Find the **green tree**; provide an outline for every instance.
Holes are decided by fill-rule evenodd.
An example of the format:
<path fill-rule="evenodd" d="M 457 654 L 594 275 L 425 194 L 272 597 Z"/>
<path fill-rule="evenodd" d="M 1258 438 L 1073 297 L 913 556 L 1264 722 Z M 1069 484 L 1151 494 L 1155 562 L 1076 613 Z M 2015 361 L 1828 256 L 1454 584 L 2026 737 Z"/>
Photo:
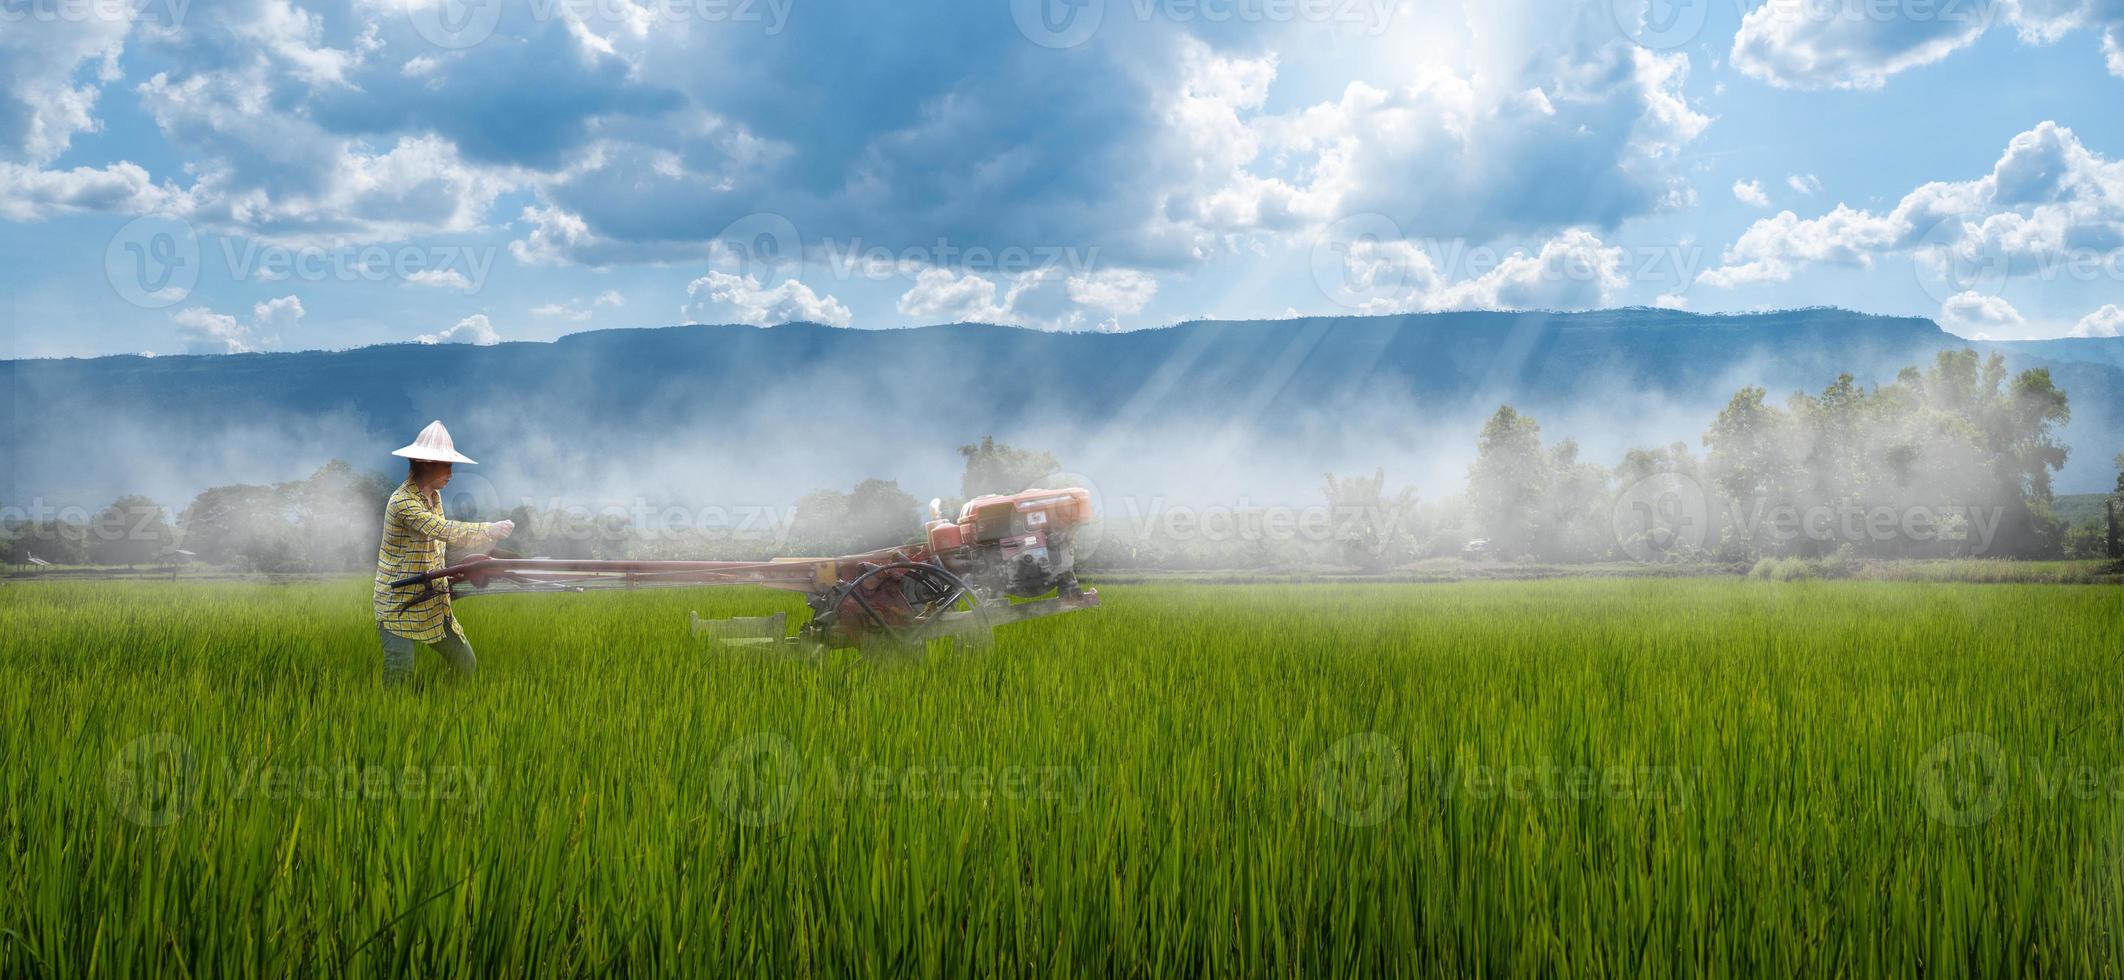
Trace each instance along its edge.
<path fill-rule="evenodd" d="M 1492 552 L 1512 559 L 1531 553 L 1540 530 L 1541 506 L 1549 484 L 1552 460 L 1543 452 L 1538 421 L 1503 404 L 1484 425 L 1479 438 L 1478 457 L 1468 473 L 1468 499 L 1476 527 L 1491 543 Z"/>
<path fill-rule="evenodd" d="M 920 538 L 923 513 L 922 503 L 900 489 L 896 481 L 866 479 L 856 485 L 847 498 L 848 535 L 855 551 L 867 551 L 899 545 Z"/>
<path fill-rule="evenodd" d="M 992 436 L 984 436 L 980 443 L 961 446 L 959 452 L 965 460 L 965 469 L 962 477 L 961 492 L 968 499 L 981 495 L 1014 493 L 1036 486 L 1038 482 L 1060 468 L 1056 458 L 1049 452 L 1022 449 L 996 442 Z"/>
<path fill-rule="evenodd" d="M 806 495 L 797 502 L 789 531 L 789 546 L 798 553 L 815 556 L 834 556 L 849 553 L 854 549 L 849 547 L 849 495 L 836 490 L 822 489 Z"/>
<path fill-rule="evenodd" d="M 383 506 L 396 485 L 381 474 L 359 474 L 348 462 L 333 459 L 303 480 L 280 484 L 274 488 L 274 504 L 284 515 L 298 553 L 297 562 L 305 569 L 315 571 L 357 570 L 373 564 L 381 535 Z"/>
<path fill-rule="evenodd" d="M 234 567 L 247 562 L 247 556 L 284 550 L 278 545 L 267 547 L 264 539 L 279 541 L 293 538 L 294 531 L 278 508 L 273 488 L 255 485 L 231 485 L 211 488 L 199 493 L 179 516 L 178 527 L 185 549 L 195 553 L 203 563 Z"/>
<path fill-rule="evenodd" d="M 173 546 L 174 534 L 162 507 L 146 496 L 129 495 L 120 498 L 99 512 L 89 525 L 89 558 L 93 563 L 131 567 L 163 560 Z"/>
<path fill-rule="evenodd" d="M 1385 490 L 1383 467 L 1370 476 L 1358 475 L 1338 478 L 1334 473 L 1325 473 L 1323 491 L 1330 508 L 1330 529 L 1343 562 L 1368 572 L 1380 571 L 1409 556 L 1413 535 L 1405 533 L 1413 520 L 1416 491 L 1411 486 L 1389 495 Z"/>

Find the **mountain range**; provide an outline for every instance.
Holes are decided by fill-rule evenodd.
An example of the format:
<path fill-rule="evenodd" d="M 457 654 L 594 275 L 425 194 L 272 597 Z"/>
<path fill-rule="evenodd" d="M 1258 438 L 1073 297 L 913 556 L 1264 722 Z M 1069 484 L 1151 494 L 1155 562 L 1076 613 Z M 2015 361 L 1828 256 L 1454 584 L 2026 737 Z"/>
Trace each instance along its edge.
<path fill-rule="evenodd" d="M 1125 333 L 1052 333 L 976 323 L 871 331 L 799 323 L 770 328 L 720 324 L 596 331 L 545 341 L 484 346 L 396 344 L 343 351 L 0 361 L 0 503 L 102 503 L 123 492 L 146 492 L 176 506 L 205 485 L 296 479 L 331 457 L 378 469 L 430 419 L 446 419 L 461 448 L 489 463 L 462 476 L 498 496 L 698 503 L 705 500 L 783 502 L 808 489 L 891 477 L 921 495 L 955 493 L 956 447 L 985 435 L 1054 450 L 1073 473 L 1124 494 L 1258 502 L 1306 495 L 1324 469 L 1381 467 L 1434 495 L 1456 489 L 1483 418 L 1506 402 L 1541 419 L 1546 439 L 1577 438 L 1590 460 L 1612 464 L 1631 445 L 1697 444 L 1705 425 L 1740 385 L 1817 391 L 1846 371 L 1865 383 L 1887 383 L 1899 369 L 1961 346 L 2003 353 L 2015 370 L 2046 366 L 2071 399 L 2070 455 L 2059 492 L 2108 490 L 2124 421 L 2124 338 L 1974 343 L 1947 333 L 1930 321 L 1822 308 L 1735 316 L 1634 308 L 1580 313 L 1476 312 L 1189 323 Z"/>

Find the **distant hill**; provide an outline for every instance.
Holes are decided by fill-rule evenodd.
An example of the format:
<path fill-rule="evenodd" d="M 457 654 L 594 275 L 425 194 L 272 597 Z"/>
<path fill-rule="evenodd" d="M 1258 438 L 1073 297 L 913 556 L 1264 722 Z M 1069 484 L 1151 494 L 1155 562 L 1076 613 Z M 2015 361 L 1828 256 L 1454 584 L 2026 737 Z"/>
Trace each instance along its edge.
<path fill-rule="evenodd" d="M 1633 309 L 1570 314 L 1489 312 L 1191 323 L 1121 334 L 1060 334 L 975 324 L 874 331 L 794 324 L 768 329 L 734 325 L 595 331 L 543 343 L 460 346 L 389 345 L 341 351 L 0 362 L 4 500 L 99 501 L 140 489 L 176 506 L 206 484 L 295 478 L 332 456 L 377 469 L 430 418 L 447 419 L 462 448 L 487 463 L 465 478 L 506 497 L 555 493 L 787 502 L 789 492 L 886 476 L 923 495 L 955 492 L 956 446 L 987 434 L 1056 450 L 1067 465 L 1141 495 L 1172 487 L 1258 487 L 1265 497 L 1302 495 L 1325 468 L 1382 466 L 1437 493 L 1458 483 L 1482 418 L 1506 401 L 1542 419 L 1546 438 L 1577 437 L 1591 460 L 1613 464 L 1623 447 L 1697 440 L 1714 412 L 1743 383 L 1817 391 L 1843 370 L 1875 383 L 1944 349 L 1972 346 L 2006 352 L 2016 368 L 2047 365 L 2072 398 L 2071 457 L 2060 492 L 2108 489 L 2124 421 L 2124 339 L 1970 344 L 1927 321 L 1822 309 L 1727 316 Z"/>

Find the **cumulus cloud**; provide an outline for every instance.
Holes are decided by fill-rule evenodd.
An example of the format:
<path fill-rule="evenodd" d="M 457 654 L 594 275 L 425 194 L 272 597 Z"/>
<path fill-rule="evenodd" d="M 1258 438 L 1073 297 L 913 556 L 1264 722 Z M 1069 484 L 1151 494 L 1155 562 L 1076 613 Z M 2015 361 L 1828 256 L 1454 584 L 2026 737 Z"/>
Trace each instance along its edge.
<path fill-rule="evenodd" d="M 1732 186 L 1733 196 L 1742 202 L 1756 207 L 1765 208 L 1771 207 L 1771 203 L 1759 180 L 1737 181 Z"/>
<path fill-rule="evenodd" d="M 1875 3 L 1868 0 L 1839 0 L 1835 2 L 1770 2 L 1754 8 L 1743 19 L 1731 51 L 1732 63 L 1744 73 L 1779 87 L 1807 90 L 1835 89 L 1878 90 L 1892 75 L 1937 62 L 1970 45 L 2001 22 L 2011 26 L 2024 43 L 2051 43 L 2082 27 L 2103 31 L 2109 71 L 2124 77 L 2124 59 L 2117 54 L 2117 38 L 2124 29 L 2124 5 L 2112 0 L 1969 0 L 1960 3 L 1924 2 Z"/>
<path fill-rule="evenodd" d="M 473 289 L 472 283 L 460 272 L 454 269 L 443 268 L 441 269 L 423 269 L 412 272 L 406 279 L 410 284 L 469 292 Z"/>
<path fill-rule="evenodd" d="M 1787 177 L 1787 185 L 1800 195 L 1810 195 L 1821 190 L 1822 186 L 1821 182 L 1817 176 L 1812 174 L 1792 174 Z"/>
<path fill-rule="evenodd" d="M 298 296 L 290 295 L 257 303 L 247 321 L 203 307 L 186 308 L 172 315 L 173 321 L 178 325 L 180 346 L 188 353 L 245 353 L 268 349 L 278 344 L 278 330 L 295 327 L 306 313 Z"/>
<path fill-rule="evenodd" d="M 2112 338 L 2124 336 L 2124 308 L 2114 304 L 2108 304 L 2082 318 L 2068 336 L 2092 338 Z"/>
<path fill-rule="evenodd" d="M 914 284 L 897 302 L 897 310 L 904 315 L 930 318 L 945 322 L 1015 323 L 1017 319 L 1011 309 L 1012 296 L 1006 292 L 999 303 L 997 282 L 979 274 L 955 272 L 949 269 L 932 268 L 919 273 Z"/>
<path fill-rule="evenodd" d="M 688 301 L 680 312 L 690 323 L 735 322 L 763 326 L 802 321 L 847 327 L 854 320 L 851 311 L 831 294 L 821 296 L 797 279 L 786 279 L 774 287 L 764 287 L 752 276 L 711 270 L 707 275 L 693 280 L 688 287 Z"/>
<path fill-rule="evenodd" d="M 1095 271 L 1073 276 L 1066 280 L 1067 295 L 1072 302 L 1106 311 L 1111 314 L 1133 314 L 1141 311 L 1155 295 L 1159 285 L 1156 279 L 1140 271 L 1129 269 L 1112 269 Z"/>
<path fill-rule="evenodd" d="M 496 345 L 502 339 L 485 314 L 474 314 L 459 321 L 451 327 L 438 333 L 421 335 L 415 338 L 418 344 L 468 344 L 480 346 Z"/>
<path fill-rule="evenodd" d="M 2027 325 L 2024 317 L 2011 303 L 1998 296 L 1981 294 L 1974 291 L 1965 291 L 1949 298 L 1942 306 L 1940 323 L 1953 333 L 1973 339 L 2001 339 L 2003 330 L 2008 335 L 2017 334 Z"/>
<path fill-rule="evenodd" d="M 561 302 L 550 302 L 534 307 L 529 311 L 532 316 L 547 319 L 557 319 L 572 322 L 585 322 L 592 318 L 597 307 L 619 307 L 625 304 L 625 297 L 616 290 L 608 290 L 590 300 L 574 299 Z"/>
<path fill-rule="evenodd" d="M 1361 240 L 1347 245 L 1340 273 L 1362 299 L 1354 307 L 1364 314 L 1476 309 L 1578 310 L 1609 305 L 1614 293 L 1628 284 L 1626 250 L 1606 244 L 1589 230 L 1571 229 L 1535 249 L 1510 251 L 1480 275 L 1455 280 L 1429 251 L 1405 240 Z"/>
<path fill-rule="evenodd" d="M 2069 129 L 2047 121 L 2013 138 L 1989 174 L 1971 181 L 1929 183 L 1912 190 L 1885 214 L 1840 204 L 1822 216 L 1804 219 L 1789 210 L 1755 222 L 1722 254 L 1720 267 L 1705 272 L 1697 281 L 1723 287 L 1789 280 L 1797 270 L 1818 263 L 1867 268 L 1880 255 L 1907 254 L 1943 277 L 2061 275 L 2075 262 L 2113 269 L 2124 256 L 2124 164 L 2090 152 Z"/>
<path fill-rule="evenodd" d="M 807 252 L 854 237 L 892 249 L 946 240 L 959 249 L 1044 245 L 1096 246 L 1107 261 L 1144 270 L 1190 266 L 1264 241 L 1297 240 L 1345 213 L 1386 212 L 1426 235 L 1553 234 L 1567 227 L 1606 227 L 1689 200 L 1676 168 L 1678 154 L 1710 121 L 1684 98 L 1687 56 L 1655 54 L 1616 38 L 1601 22 L 1551 17 L 1532 4 L 1486 5 L 1457 14 L 1483 38 L 1483 59 L 1429 49 L 1427 26 L 1379 40 L 1381 57 L 1346 67 L 1354 81 L 1340 91 L 1308 92 L 1285 82 L 1277 27 L 1238 36 L 1201 24 L 1110 22 L 1113 31 L 1064 59 L 1022 42 L 1006 18 L 967 18 L 950 5 L 913 3 L 885 27 L 833 18 L 793 18 L 781 43 L 680 51 L 652 36 L 638 53 L 644 75 L 669 80 L 704 111 L 678 113 L 685 126 L 609 125 L 581 164 L 543 185 L 512 250 L 523 262 L 595 264 L 697 257 L 704 241 L 746 214 L 771 211 L 800 229 Z M 837 50 L 858 31 L 922 37 L 916 46 L 864 42 L 865 60 L 793 58 L 794 51 Z M 981 269 L 957 268 L 987 278 L 1001 297 L 1011 286 Z M 779 79 L 774 87 L 736 83 L 758 75 Z M 875 94 L 867 105 L 843 97 L 858 90 Z"/>
<path fill-rule="evenodd" d="M 12 6 L 0 34 L 0 159 L 38 166 L 52 162 L 69 148 L 74 136 L 101 129 L 94 112 L 104 86 L 120 78 L 120 57 L 138 11 L 133 4 L 101 5 L 91 17 L 32 16 L 45 6 Z"/>

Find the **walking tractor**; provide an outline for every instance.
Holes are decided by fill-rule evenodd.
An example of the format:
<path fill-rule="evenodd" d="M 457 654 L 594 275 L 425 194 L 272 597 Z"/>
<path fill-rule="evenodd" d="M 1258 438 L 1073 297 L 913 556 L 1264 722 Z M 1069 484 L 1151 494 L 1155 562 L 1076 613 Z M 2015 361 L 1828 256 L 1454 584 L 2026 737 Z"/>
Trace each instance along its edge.
<path fill-rule="evenodd" d="M 748 585 L 805 593 L 812 616 L 793 637 L 787 634 L 787 614 L 719 619 L 690 615 L 692 632 L 727 645 L 789 645 L 808 650 L 839 648 L 914 649 L 941 638 L 980 647 L 989 643 L 996 626 L 1098 606 L 1097 590 L 1079 587 L 1071 551 L 1076 532 L 1094 519 L 1089 492 L 1079 487 L 982 496 L 967 503 L 956 520 L 945 520 L 934 501 L 921 543 L 832 558 L 780 558 L 762 562 L 581 560 L 475 555 L 460 563 L 391 583 L 395 587 L 426 585 L 406 606 L 448 591 L 455 597 L 484 592 L 577 592 L 622 588 Z"/>

